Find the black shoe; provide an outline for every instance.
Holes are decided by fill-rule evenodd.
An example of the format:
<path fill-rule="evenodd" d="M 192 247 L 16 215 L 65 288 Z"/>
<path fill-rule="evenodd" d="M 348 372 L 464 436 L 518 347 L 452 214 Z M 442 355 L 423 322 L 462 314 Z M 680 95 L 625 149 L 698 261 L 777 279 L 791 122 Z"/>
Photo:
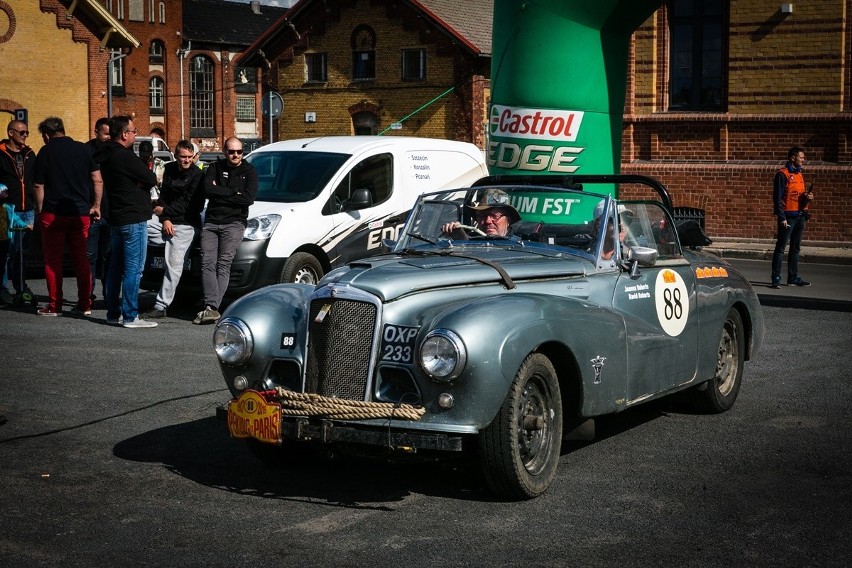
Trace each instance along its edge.
<path fill-rule="evenodd" d="M 158 309 L 154 308 L 149 311 L 141 315 L 142 318 L 147 319 L 161 319 L 167 317 L 166 310 L 164 309 Z"/>
<path fill-rule="evenodd" d="M 788 285 L 792 285 L 801 287 L 810 286 L 811 284 L 810 282 L 806 281 L 799 277 L 796 278 L 792 280 L 788 280 Z"/>
<path fill-rule="evenodd" d="M 774 277 L 771 282 L 770 288 L 775 289 L 780 289 L 781 285 L 780 278 L 775 279 Z"/>

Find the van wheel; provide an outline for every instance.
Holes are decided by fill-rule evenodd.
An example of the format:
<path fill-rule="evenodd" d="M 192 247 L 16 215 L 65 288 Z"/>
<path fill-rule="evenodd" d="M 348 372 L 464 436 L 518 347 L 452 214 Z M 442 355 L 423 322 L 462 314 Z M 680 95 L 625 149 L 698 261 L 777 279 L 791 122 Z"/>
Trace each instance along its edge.
<path fill-rule="evenodd" d="M 287 259 L 280 275 L 279 282 L 286 283 L 317 284 L 324 273 L 322 266 L 318 260 L 311 254 L 303 252 L 299 252 L 292 255 Z"/>

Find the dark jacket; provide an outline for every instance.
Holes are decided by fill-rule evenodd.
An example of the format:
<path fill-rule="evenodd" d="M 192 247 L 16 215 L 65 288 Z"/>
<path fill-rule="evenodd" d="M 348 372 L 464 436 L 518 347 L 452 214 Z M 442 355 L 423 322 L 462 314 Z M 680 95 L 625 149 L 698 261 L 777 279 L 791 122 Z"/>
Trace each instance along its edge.
<path fill-rule="evenodd" d="M 158 204 L 163 205 L 164 209 L 159 218 L 161 222 L 168 220 L 177 225 L 190 225 L 197 228 L 201 228 L 201 212 L 204 206 L 205 199 L 203 185 L 204 174 L 198 167 L 191 165 L 187 170 L 181 170 L 176 160 L 165 165 L 162 184 Z"/>
<path fill-rule="evenodd" d="M 252 165 L 244 161 L 238 167 L 231 167 L 225 159 L 219 159 L 204 171 L 205 176 L 204 185 L 208 203 L 205 218 L 205 223 L 218 224 L 227 224 L 235 222 L 247 223 L 249 205 L 253 203 L 258 191 L 258 178 L 256 170 Z"/>
<path fill-rule="evenodd" d="M 143 222 L 151 218 L 152 210 L 150 188 L 157 184 L 156 175 L 132 150 L 114 141 L 110 141 L 97 149 L 94 158 L 100 165 L 104 184 L 104 190 L 108 197 L 106 216 L 112 226 L 119 226 Z"/>
<path fill-rule="evenodd" d="M 85 143 L 92 151 L 94 158 L 97 163 L 98 150 L 110 142 L 102 142 L 96 138 L 92 138 Z M 106 216 L 108 209 L 108 200 L 106 187 L 104 185 L 101 202 L 101 222 L 106 222 Z"/>
<path fill-rule="evenodd" d="M 34 193 L 33 189 L 34 179 L 34 167 L 36 159 L 36 154 L 30 147 L 24 146 L 21 151 L 23 158 L 23 177 L 19 176 L 16 160 L 7 146 L 8 140 L 4 139 L 0 144 L 0 182 L 8 186 L 8 197 L 2 202 L 14 206 L 16 211 L 29 211 L 34 209 Z"/>

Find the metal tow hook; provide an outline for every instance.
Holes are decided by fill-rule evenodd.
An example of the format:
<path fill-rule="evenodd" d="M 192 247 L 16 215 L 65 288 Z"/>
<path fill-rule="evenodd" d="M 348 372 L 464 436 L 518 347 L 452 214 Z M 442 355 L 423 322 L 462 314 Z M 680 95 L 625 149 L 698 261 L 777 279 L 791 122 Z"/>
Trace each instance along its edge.
<path fill-rule="evenodd" d="M 526 415 L 523 420 L 523 428 L 528 431 L 533 430 L 540 430 L 544 429 L 545 422 L 543 416 L 538 416 Z"/>

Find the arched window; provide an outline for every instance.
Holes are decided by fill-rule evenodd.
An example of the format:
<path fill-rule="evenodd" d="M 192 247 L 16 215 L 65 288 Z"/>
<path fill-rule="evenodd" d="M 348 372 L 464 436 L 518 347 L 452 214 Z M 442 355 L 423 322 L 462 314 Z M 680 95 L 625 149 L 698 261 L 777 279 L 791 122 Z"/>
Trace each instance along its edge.
<path fill-rule="evenodd" d="M 207 56 L 194 56 L 190 62 L 190 111 L 189 116 L 191 136 L 214 136 L 214 92 L 213 88 L 214 74 L 214 67 L 212 61 Z"/>
<path fill-rule="evenodd" d="M 152 40 L 149 48 L 148 55 L 150 64 L 162 64 L 164 61 L 164 57 L 165 47 L 163 42 L 159 40 Z"/>
<path fill-rule="evenodd" d="M 368 25 L 363 24 L 356 27 L 351 36 L 350 41 L 352 49 L 352 79 L 356 81 L 374 80 L 376 76 L 376 35 L 374 30 Z"/>
<path fill-rule="evenodd" d="M 160 115 L 164 114 L 164 82 L 162 78 L 158 77 L 152 77 L 149 82 L 149 98 L 150 114 L 155 115 Z"/>

